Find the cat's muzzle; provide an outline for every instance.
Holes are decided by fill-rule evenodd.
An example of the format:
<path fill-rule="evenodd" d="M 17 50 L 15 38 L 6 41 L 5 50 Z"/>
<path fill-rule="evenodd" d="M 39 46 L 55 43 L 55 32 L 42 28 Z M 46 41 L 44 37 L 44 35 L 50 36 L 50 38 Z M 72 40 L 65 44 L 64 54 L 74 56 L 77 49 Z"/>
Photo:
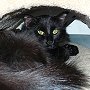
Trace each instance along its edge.
<path fill-rule="evenodd" d="M 46 42 L 47 46 L 45 46 L 49 49 L 53 49 L 54 48 L 53 41 L 48 41 Z"/>

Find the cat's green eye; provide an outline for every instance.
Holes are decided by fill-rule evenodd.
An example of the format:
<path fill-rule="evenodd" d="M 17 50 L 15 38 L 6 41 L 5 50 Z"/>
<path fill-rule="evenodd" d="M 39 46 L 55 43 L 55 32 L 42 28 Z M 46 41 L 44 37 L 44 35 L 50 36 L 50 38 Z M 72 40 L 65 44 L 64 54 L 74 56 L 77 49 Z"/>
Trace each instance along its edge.
<path fill-rule="evenodd" d="M 44 35 L 44 32 L 40 30 L 38 30 L 38 34 L 40 35 Z"/>
<path fill-rule="evenodd" d="M 53 35 L 56 35 L 59 31 L 60 30 L 57 29 L 53 30 Z"/>

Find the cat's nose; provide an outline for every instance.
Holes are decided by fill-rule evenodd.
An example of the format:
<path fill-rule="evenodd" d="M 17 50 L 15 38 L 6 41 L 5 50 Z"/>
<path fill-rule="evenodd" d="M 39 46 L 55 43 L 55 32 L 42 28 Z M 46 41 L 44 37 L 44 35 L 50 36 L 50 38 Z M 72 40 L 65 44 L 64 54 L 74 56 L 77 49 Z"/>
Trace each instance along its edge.
<path fill-rule="evenodd" d="M 48 41 L 46 42 L 48 45 L 52 45 L 53 43 L 53 41 Z"/>

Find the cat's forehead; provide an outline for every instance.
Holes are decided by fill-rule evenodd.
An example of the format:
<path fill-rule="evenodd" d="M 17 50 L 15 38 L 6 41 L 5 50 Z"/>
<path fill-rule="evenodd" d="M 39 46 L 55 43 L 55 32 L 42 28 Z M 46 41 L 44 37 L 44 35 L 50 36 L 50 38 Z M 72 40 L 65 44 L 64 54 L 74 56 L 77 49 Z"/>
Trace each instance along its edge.
<path fill-rule="evenodd" d="M 54 16 L 42 15 L 44 16 L 40 16 L 38 20 L 38 23 L 41 24 L 41 25 L 46 27 L 47 26 L 51 26 L 49 27 L 56 25 L 56 23 L 60 24 L 58 22 L 59 20 L 58 19 L 53 17 Z"/>
<path fill-rule="evenodd" d="M 43 23 L 47 23 L 51 21 L 52 21 L 52 19 L 53 17 L 46 15 L 42 15 L 44 16 L 40 16 L 39 20 L 42 24 L 43 21 Z"/>

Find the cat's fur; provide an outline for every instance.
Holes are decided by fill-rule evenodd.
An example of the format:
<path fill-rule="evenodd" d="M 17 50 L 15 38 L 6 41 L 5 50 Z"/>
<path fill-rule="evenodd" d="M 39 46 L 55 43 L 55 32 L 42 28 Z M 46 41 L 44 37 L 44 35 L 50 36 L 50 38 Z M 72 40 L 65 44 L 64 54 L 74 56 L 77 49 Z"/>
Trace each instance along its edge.
<path fill-rule="evenodd" d="M 40 43 L 44 46 L 51 55 L 53 57 L 54 55 L 54 58 L 62 59 L 63 57 L 63 61 L 65 61 L 69 59 L 69 56 L 77 55 L 78 53 L 79 52 L 77 47 L 73 45 L 70 45 L 69 42 L 70 41 L 69 36 L 66 31 L 66 26 L 64 25 L 66 25 L 65 21 L 67 14 L 68 13 L 61 13 L 61 14 L 57 16 L 41 15 L 43 16 L 34 17 L 30 16 L 26 16 L 24 19 L 24 25 L 22 27 L 21 31 L 25 31 L 28 30 L 30 35 L 35 35 Z M 53 32 L 55 29 L 59 31 L 58 32 L 55 36 L 53 33 Z M 41 35 L 37 32 L 40 31 L 38 30 L 43 31 L 44 35 Z"/>
<path fill-rule="evenodd" d="M 37 38 L 34 37 L 29 35 L 28 32 L 27 32 L 16 34 L 14 32 L 10 31 L 4 31 L 0 32 L 0 90 L 81 90 L 82 86 L 85 86 L 86 84 L 86 79 L 85 75 L 74 66 L 74 64 L 72 65 L 73 64 L 68 65 L 64 63 L 63 64 L 60 62 L 54 59 L 52 59 L 46 51 L 46 48 L 44 47 L 39 43 L 38 42 Z"/>

